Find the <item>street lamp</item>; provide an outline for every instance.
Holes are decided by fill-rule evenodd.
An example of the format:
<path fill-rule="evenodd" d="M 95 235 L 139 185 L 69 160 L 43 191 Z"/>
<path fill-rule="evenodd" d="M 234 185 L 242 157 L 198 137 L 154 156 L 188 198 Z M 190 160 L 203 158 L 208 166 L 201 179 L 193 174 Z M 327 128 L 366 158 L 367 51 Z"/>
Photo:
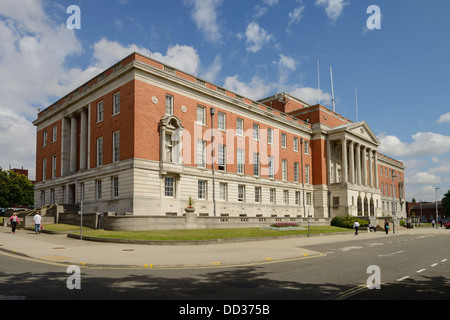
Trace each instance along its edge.
<path fill-rule="evenodd" d="M 394 187 L 396 191 L 394 179 L 397 177 L 394 170 L 392 170 L 392 189 L 393 207 L 393 232 L 395 235 L 395 230 L 396 212 L 396 206 L 395 202 Z"/>
<path fill-rule="evenodd" d="M 437 190 L 441 188 L 437 187 L 435 188 L 436 200 L 436 229 L 438 229 L 438 223 L 439 225 L 438 218 L 438 207 L 437 194 Z"/>
<path fill-rule="evenodd" d="M 303 147 L 303 143 L 304 141 L 302 137 L 300 140 L 301 148 L 300 147 L 301 160 L 301 168 L 302 184 L 303 202 L 304 214 L 306 218 L 306 214 L 305 197 L 305 192 L 304 177 L 303 166 L 304 168 L 303 159 L 303 154 L 304 150 Z"/>
<path fill-rule="evenodd" d="M 422 201 L 423 200 L 419 199 L 420 203 L 420 211 L 421 209 L 420 213 L 421 212 L 420 216 L 419 227 L 420 227 L 422 219 Z"/>
<path fill-rule="evenodd" d="M 212 130 L 211 137 L 212 145 L 211 152 L 212 164 L 213 184 L 213 198 L 214 214 L 214 218 L 216 215 L 216 208 L 215 189 L 215 175 L 214 156 L 215 158 L 214 149 L 215 151 L 214 144 L 214 122 L 215 108 L 212 108 L 211 106 L 210 110 L 211 122 Z"/>

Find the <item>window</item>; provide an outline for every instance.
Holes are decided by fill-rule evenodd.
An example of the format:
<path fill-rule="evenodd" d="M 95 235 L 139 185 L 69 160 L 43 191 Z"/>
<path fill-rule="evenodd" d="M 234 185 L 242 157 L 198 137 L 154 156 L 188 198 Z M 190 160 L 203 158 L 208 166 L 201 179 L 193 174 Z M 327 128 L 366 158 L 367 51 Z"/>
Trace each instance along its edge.
<path fill-rule="evenodd" d="M 243 136 L 244 134 L 244 120 L 239 118 L 237 118 L 236 121 L 236 134 L 240 136 Z"/>
<path fill-rule="evenodd" d="M 225 201 L 227 200 L 227 184 L 225 183 L 219 183 L 219 199 Z"/>
<path fill-rule="evenodd" d="M 55 125 L 53 126 L 52 135 L 52 142 L 56 142 L 57 140 L 57 125 Z"/>
<path fill-rule="evenodd" d="M 98 167 L 103 165 L 103 137 L 101 137 L 97 139 L 97 165 Z"/>
<path fill-rule="evenodd" d="M 295 193 L 295 205 L 299 205 L 300 203 L 300 193 L 301 192 L 297 191 Z"/>
<path fill-rule="evenodd" d="M 306 193 L 306 204 L 307 206 L 311 206 L 311 204 L 312 194 L 310 193 Z"/>
<path fill-rule="evenodd" d="M 295 182 L 299 182 L 299 164 L 298 162 L 294 162 L 294 180 Z"/>
<path fill-rule="evenodd" d="M 237 173 L 240 174 L 244 174 L 245 160 L 244 150 L 242 149 L 237 149 Z"/>
<path fill-rule="evenodd" d="M 224 145 L 219 144 L 218 149 L 218 170 L 221 171 L 226 171 L 226 146 Z"/>
<path fill-rule="evenodd" d="M 96 187 L 96 199 L 101 199 L 102 197 L 102 180 L 97 180 L 95 181 Z"/>
<path fill-rule="evenodd" d="M 270 191 L 270 195 L 269 199 L 270 203 L 275 204 L 276 202 L 276 190 L 275 188 L 271 188 Z"/>
<path fill-rule="evenodd" d="M 172 177 L 165 177 L 165 197 L 174 197 L 174 178 Z"/>
<path fill-rule="evenodd" d="M 202 106 L 198 106 L 197 109 L 197 124 L 202 125 L 206 125 L 206 108 Z"/>
<path fill-rule="evenodd" d="M 259 141 L 260 133 L 260 126 L 257 124 L 253 124 L 253 140 L 258 141 Z"/>
<path fill-rule="evenodd" d="M 197 166 L 202 168 L 206 168 L 206 141 L 199 139 L 197 141 Z"/>
<path fill-rule="evenodd" d="M 281 136 L 281 147 L 283 148 L 287 148 L 287 137 L 285 133 L 282 133 Z"/>
<path fill-rule="evenodd" d="M 170 95 L 166 95 L 166 115 L 173 115 L 173 104 L 174 100 L 173 96 Z"/>
<path fill-rule="evenodd" d="M 308 155 L 309 153 L 309 141 L 304 141 L 304 153 Z"/>
<path fill-rule="evenodd" d="M 112 195 L 111 193 L 112 198 L 115 198 L 119 196 L 119 180 L 118 176 L 115 176 L 111 178 L 111 187 Z"/>
<path fill-rule="evenodd" d="M 286 205 L 290 204 L 289 203 L 289 190 L 283 190 L 283 203 Z"/>
<path fill-rule="evenodd" d="M 207 185 L 207 181 L 199 180 L 198 183 L 198 199 L 206 200 Z"/>
<path fill-rule="evenodd" d="M 260 176 L 260 154 L 258 153 L 254 153 L 253 160 L 254 172 L 254 176 Z"/>
<path fill-rule="evenodd" d="M 47 138 L 48 134 L 47 131 L 44 131 L 43 136 L 43 145 L 44 147 L 47 146 Z"/>
<path fill-rule="evenodd" d="M 218 112 L 218 129 L 221 130 L 225 131 L 226 129 L 226 114 L 221 112 Z"/>
<path fill-rule="evenodd" d="M 54 155 L 52 157 L 52 179 L 56 178 L 57 171 L 56 166 L 57 168 L 57 157 L 58 156 Z"/>
<path fill-rule="evenodd" d="M 97 108 L 97 122 L 99 122 L 103 121 L 104 115 L 104 103 L 105 102 L 101 101 L 99 103 L 98 101 Z"/>
<path fill-rule="evenodd" d="M 81 182 L 80 185 L 81 201 L 84 201 L 85 199 L 85 186 L 84 182 Z"/>
<path fill-rule="evenodd" d="M 120 131 L 118 131 L 113 133 L 113 162 L 117 162 L 120 161 Z"/>
<path fill-rule="evenodd" d="M 43 161 L 43 181 L 46 181 L 47 179 L 47 158 L 44 158 Z"/>
<path fill-rule="evenodd" d="M 45 206 L 45 191 L 41 191 L 41 206 Z"/>
<path fill-rule="evenodd" d="M 274 177 L 274 167 L 275 163 L 274 162 L 274 158 L 273 156 L 269 156 L 268 159 L 269 178 L 273 179 Z"/>
<path fill-rule="evenodd" d="M 294 137 L 293 140 L 293 151 L 297 152 L 298 150 L 298 143 L 299 141 L 297 137 Z"/>
<path fill-rule="evenodd" d="M 120 91 L 113 96 L 113 115 L 116 115 L 120 113 Z"/>
<path fill-rule="evenodd" d="M 283 181 L 287 181 L 287 160 L 283 159 L 282 162 L 282 179 Z"/>
<path fill-rule="evenodd" d="M 311 166 L 307 165 L 305 167 L 305 182 L 306 184 L 310 184 L 310 167 Z"/>
<path fill-rule="evenodd" d="M 238 185 L 238 201 L 241 202 L 245 202 L 245 186 L 243 185 Z"/>
<path fill-rule="evenodd" d="M 261 201 L 261 187 L 255 187 L 255 201 L 256 203 L 260 203 Z"/>
<path fill-rule="evenodd" d="M 55 189 L 51 188 L 53 189 L 50 189 L 50 203 L 53 204 L 55 203 Z"/>
<path fill-rule="evenodd" d="M 274 134 L 273 129 L 269 128 L 267 131 L 268 139 L 268 143 L 269 145 L 273 145 L 274 138 Z"/>

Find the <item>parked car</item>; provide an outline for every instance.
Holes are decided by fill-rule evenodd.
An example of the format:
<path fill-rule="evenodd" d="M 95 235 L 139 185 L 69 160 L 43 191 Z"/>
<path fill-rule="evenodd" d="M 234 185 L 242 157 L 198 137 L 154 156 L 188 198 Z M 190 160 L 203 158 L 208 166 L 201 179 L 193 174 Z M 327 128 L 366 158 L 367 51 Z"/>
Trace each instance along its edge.
<path fill-rule="evenodd" d="M 450 229 L 450 222 L 449 222 L 445 224 L 446 229 Z"/>

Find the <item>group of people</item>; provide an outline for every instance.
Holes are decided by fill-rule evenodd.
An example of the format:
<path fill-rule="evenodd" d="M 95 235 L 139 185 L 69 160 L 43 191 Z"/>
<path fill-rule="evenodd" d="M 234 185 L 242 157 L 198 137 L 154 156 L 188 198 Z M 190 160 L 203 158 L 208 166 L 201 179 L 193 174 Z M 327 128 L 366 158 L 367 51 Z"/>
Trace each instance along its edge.
<path fill-rule="evenodd" d="M 35 229 L 36 234 L 39 234 L 42 226 L 42 217 L 37 211 L 34 217 Z M 16 234 L 15 233 L 18 223 L 20 226 L 20 220 L 16 213 L 12 213 L 14 214 L 10 217 L 11 226 L 12 230 L 12 234 Z"/>
<path fill-rule="evenodd" d="M 353 227 L 355 230 L 355 235 L 358 235 L 358 233 L 360 225 L 358 221 L 355 221 Z M 389 232 L 389 222 L 386 220 L 385 219 L 384 228 L 387 235 Z M 369 224 L 369 231 L 370 231 L 374 230 L 372 231 L 376 232 L 376 227 L 371 224 Z"/>

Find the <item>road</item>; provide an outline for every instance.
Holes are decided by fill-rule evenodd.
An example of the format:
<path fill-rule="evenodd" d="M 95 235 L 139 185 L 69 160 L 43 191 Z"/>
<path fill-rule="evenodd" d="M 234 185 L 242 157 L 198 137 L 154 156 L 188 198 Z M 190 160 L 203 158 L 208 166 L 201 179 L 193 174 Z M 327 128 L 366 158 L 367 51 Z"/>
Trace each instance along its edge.
<path fill-rule="evenodd" d="M 55 300 L 184 300 L 195 301 L 210 300 L 259 301 L 282 300 L 355 300 L 448 299 L 450 292 L 450 232 L 446 234 L 408 234 L 392 237 L 388 236 L 374 240 L 359 240 L 355 237 L 354 241 L 315 245 L 306 248 L 326 254 L 317 258 L 280 262 L 270 262 L 258 265 L 248 266 L 166 270 L 107 269 L 80 268 L 80 289 L 68 290 L 67 281 L 72 274 L 67 272 L 67 266 L 50 263 L 45 263 L 0 253 L 0 299 Z M 370 285 L 376 287 L 371 290 L 367 288 L 368 280 Z"/>

